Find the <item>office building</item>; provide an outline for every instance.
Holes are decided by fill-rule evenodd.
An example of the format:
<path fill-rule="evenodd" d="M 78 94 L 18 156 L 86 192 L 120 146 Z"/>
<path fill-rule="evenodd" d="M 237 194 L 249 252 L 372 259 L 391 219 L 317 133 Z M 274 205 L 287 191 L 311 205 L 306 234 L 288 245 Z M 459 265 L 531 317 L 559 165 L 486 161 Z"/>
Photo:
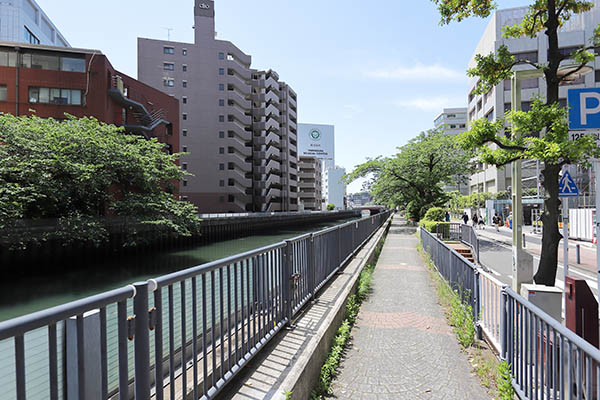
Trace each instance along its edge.
<path fill-rule="evenodd" d="M 547 62 L 548 39 L 543 32 L 534 38 L 524 37 L 516 39 L 507 39 L 502 37 L 503 27 L 520 23 L 529 9 L 528 6 L 497 11 L 492 17 L 469 63 L 469 68 L 476 66 L 475 57 L 478 54 L 486 55 L 497 50 L 502 45 L 506 45 L 511 53 L 518 59 L 527 59 L 533 62 L 543 64 Z M 510 79 L 502 82 L 483 95 L 476 95 L 474 92 L 478 78 L 474 77 L 469 79 L 468 110 L 468 118 L 469 122 L 485 117 L 491 121 L 504 117 L 505 112 L 511 110 L 511 86 Z M 600 0 L 594 0 L 595 6 L 591 11 L 574 15 L 560 28 L 559 35 L 560 52 L 567 55 L 584 45 L 589 45 L 595 28 L 600 24 Z M 470 192 L 489 192 L 494 193 L 508 190 L 511 186 L 511 174 L 510 167 L 498 168 L 488 165 L 480 165 L 481 172 L 472 175 L 470 181 Z M 533 98 L 537 96 L 544 98 L 546 87 L 545 78 L 522 79 L 522 108 L 525 112 L 530 108 Z M 597 70 L 595 74 L 589 74 L 570 82 L 563 82 L 559 92 L 560 104 L 566 106 L 567 90 L 571 88 L 596 87 L 600 81 L 600 74 Z M 539 185 L 538 172 L 540 167 L 536 161 L 523 161 L 523 187 L 534 189 Z M 581 190 L 589 190 L 590 181 L 588 173 L 580 170 L 575 179 Z M 595 61 L 591 64 L 595 70 L 600 69 L 600 61 L 597 56 Z M 532 69 L 530 65 L 518 65 L 515 69 Z"/>
<path fill-rule="evenodd" d="M 373 201 L 373 196 L 368 192 L 358 192 L 360 193 L 349 194 L 347 197 L 347 204 L 349 208 L 358 207 L 367 205 Z"/>
<path fill-rule="evenodd" d="M 346 174 L 346 169 L 335 165 L 335 167 L 326 169 L 324 182 L 325 182 L 324 186 L 327 190 L 326 195 L 326 202 L 325 206 L 332 203 L 335 207 L 335 210 L 344 210 L 346 207 L 345 198 L 346 200 L 346 184 L 343 179 Z"/>
<path fill-rule="evenodd" d="M 38 44 L 62 47 L 71 47 L 67 41 L 37 3 L 33 0 L 8 0 L 0 2 L 0 41 L 5 42 L 13 42 L 33 44 Z"/>
<path fill-rule="evenodd" d="M 320 211 L 322 208 L 322 165 L 321 160 L 315 157 L 300 157 L 298 161 L 298 175 L 299 181 L 298 185 L 299 189 L 298 197 L 300 206 L 304 211 Z"/>
<path fill-rule="evenodd" d="M 92 116 L 103 122 L 123 126 L 128 133 L 141 135 L 147 138 L 156 138 L 167 146 L 167 152 L 179 152 L 179 105 L 177 100 L 114 69 L 110 62 L 100 51 L 57 47 L 0 42 L 0 112 L 16 115 L 34 115 L 45 118 L 65 119 L 66 113 L 79 117 Z"/>
<path fill-rule="evenodd" d="M 248 212 L 297 211 L 297 94 L 272 71 L 258 71 L 251 68 L 251 58 L 232 43 L 216 39 L 214 1 L 195 0 L 194 13 L 195 43 L 184 43 L 138 38 L 138 76 L 140 80 L 180 100 L 181 112 L 181 148 L 190 154 L 182 158 L 182 162 L 193 175 L 183 182 L 181 193 L 185 198 L 198 206 L 201 212 Z"/>
<path fill-rule="evenodd" d="M 466 131 L 467 129 L 467 108 L 444 108 L 441 113 L 437 115 L 434 121 L 434 127 L 446 134 L 453 135 L 457 135 Z"/>

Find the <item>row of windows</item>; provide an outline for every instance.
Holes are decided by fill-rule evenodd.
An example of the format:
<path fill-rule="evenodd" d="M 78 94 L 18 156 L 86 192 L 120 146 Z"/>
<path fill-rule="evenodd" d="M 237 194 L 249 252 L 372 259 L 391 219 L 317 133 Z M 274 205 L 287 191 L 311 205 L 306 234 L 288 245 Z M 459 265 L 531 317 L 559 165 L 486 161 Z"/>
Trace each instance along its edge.
<path fill-rule="evenodd" d="M 166 46 L 163 49 L 163 53 L 167 55 L 174 55 L 175 53 L 175 49 L 174 47 Z M 182 54 L 183 56 L 187 56 L 187 49 L 183 48 L 185 49 L 182 49 Z"/>
<path fill-rule="evenodd" d="M 175 64 L 173 63 L 164 62 L 163 65 L 163 69 L 166 71 L 174 71 L 175 69 Z M 183 66 L 182 64 L 182 70 L 183 72 L 187 72 L 188 71 L 188 67 L 185 63 Z"/>
<path fill-rule="evenodd" d="M 0 50 L 0 66 L 16 67 L 17 63 L 22 67 L 27 68 L 34 68 L 48 70 L 75 72 L 86 72 L 86 63 L 85 58 L 81 57 L 66 56 L 62 56 L 58 54 L 48 53 L 27 52 L 20 54 L 20 60 L 17 60 L 17 53 L 12 51 Z"/>
<path fill-rule="evenodd" d="M 29 102 L 32 103 L 53 104 L 70 105 L 82 105 L 83 94 L 83 90 L 73 89 L 47 88 L 40 87 L 29 87 Z"/>
<path fill-rule="evenodd" d="M 40 44 L 40 40 L 26 27 L 24 27 L 25 41 L 31 44 Z"/>
<path fill-rule="evenodd" d="M 171 78 L 164 78 L 163 81 L 163 85 L 166 87 L 174 87 L 175 85 L 175 80 Z M 182 81 L 182 86 L 183 88 L 187 88 L 188 83 L 187 80 L 183 80 L 185 81 Z"/>

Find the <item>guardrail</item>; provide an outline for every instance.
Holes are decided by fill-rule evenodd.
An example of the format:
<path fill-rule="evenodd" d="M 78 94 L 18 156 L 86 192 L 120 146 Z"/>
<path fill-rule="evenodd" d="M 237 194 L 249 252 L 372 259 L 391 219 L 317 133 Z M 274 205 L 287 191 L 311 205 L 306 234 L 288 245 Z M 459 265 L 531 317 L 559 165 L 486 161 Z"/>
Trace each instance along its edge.
<path fill-rule="evenodd" d="M 480 306 L 473 312 L 477 325 L 486 335 L 488 340 L 497 350 L 502 358 L 510 365 L 512 385 L 520 399 L 600 399 L 600 351 L 575 333 L 567 329 L 549 315 L 489 274 L 475 267 L 473 275 L 478 277 L 477 289 L 474 293 L 475 300 L 463 295 L 463 301 L 467 304 L 476 304 Z M 448 274 L 448 270 L 456 270 L 456 261 L 449 257 L 453 250 L 427 231 L 420 229 L 424 249 L 429 253 L 438 270 L 452 285 L 456 289 L 456 272 Z M 465 258 L 462 264 L 470 264 Z M 466 266 L 458 269 L 468 271 Z"/>
<path fill-rule="evenodd" d="M 455 223 L 439 223 L 436 228 L 436 234 L 439 239 L 444 240 L 449 240 L 460 241 L 472 248 L 476 263 L 479 263 L 479 243 L 477 235 L 473 226 L 467 224 Z"/>
<path fill-rule="evenodd" d="M 170 399 L 190 395 L 194 398 L 211 399 L 249 362 L 282 327 L 291 322 L 294 316 L 371 237 L 388 219 L 391 213 L 385 212 L 220 260 L 135 284 L 113 291 L 0 323 L 0 378 L 3 399 L 64 398 L 96 398 L 100 392 L 102 400 L 116 396 L 121 399 L 149 399 L 151 395 L 160 400 L 168 393 Z"/>

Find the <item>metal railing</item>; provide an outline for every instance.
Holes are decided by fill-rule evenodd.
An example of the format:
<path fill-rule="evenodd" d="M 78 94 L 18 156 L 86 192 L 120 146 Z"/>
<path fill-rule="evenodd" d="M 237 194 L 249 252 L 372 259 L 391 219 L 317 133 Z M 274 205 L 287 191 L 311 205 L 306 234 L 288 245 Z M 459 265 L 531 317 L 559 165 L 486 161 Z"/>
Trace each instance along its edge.
<path fill-rule="evenodd" d="M 138 283 L 116 290 L 0 323 L 0 382 L 3 386 L 2 398 L 18 400 L 40 398 L 56 400 L 73 396 L 82 399 L 100 393 L 102 398 L 136 399 L 193 397 L 207 399 L 213 398 L 265 345 L 353 256 L 390 217 L 389 211 L 220 260 Z"/>
<path fill-rule="evenodd" d="M 509 288 L 504 288 L 502 300 L 503 319 L 502 324 L 502 357 L 511 365 L 512 384 L 521 399 L 600 399 L 600 351 L 585 340 L 563 326 L 556 320 Z"/>
<path fill-rule="evenodd" d="M 448 246 L 435 235 L 422 228 L 421 227 L 420 232 L 423 247 L 429 254 L 438 271 L 448 282 L 453 290 L 459 293 L 464 303 L 470 305 L 476 317 L 479 311 L 479 297 L 478 293 L 479 281 L 478 277 L 479 271 L 475 265 L 462 256 L 455 250 Z"/>
<path fill-rule="evenodd" d="M 444 240 L 460 241 L 472 248 L 476 263 L 479 263 L 479 241 L 477 235 L 473 226 L 467 224 L 455 223 L 439 223 L 436 228 L 436 234 L 439 239 Z"/>
<path fill-rule="evenodd" d="M 462 296 L 464 303 L 479 306 L 473 309 L 477 325 L 486 335 L 488 340 L 510 366 L 512 385 L 520 399 L 600 399 L 600 351 L 575 333 L 563 326 L 549 315 L 489 274 L 477 268 L 463 258 L 462 267 L 457 267 L 456 262 L 450 255 L 455 251 L 426 230 L 420 229 L 423 246 L 430 255 L 438 270 Z M 473 267 L 472 273 L 477 279 L 476 288 L 473 292 L 474 299 L 467 297 L 459 290 L 465 286 L 459 271 L 468 271 L 467 267 Z"/>

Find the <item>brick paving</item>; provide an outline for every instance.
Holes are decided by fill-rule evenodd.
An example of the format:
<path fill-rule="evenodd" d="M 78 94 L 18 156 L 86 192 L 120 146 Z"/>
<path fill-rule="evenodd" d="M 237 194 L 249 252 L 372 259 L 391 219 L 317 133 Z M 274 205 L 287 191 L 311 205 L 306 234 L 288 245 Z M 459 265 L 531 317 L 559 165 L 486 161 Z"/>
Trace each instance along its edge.
<path fill-rule="evenodd" d="M 416 250 L 417 240 L 413 233 L 402 227 L 400 219 L 396 217 L 391 228 L 374 273 L 372 293 L 362 305 L 356 324 L 352 331 L 352 339 L 340 367 L 339 373 L 333 383 L 333 399 L 486 399 L 490 398 L 475 376 L 465 354 L 461 350 L 454 334 L 446 321 L 443 311 L 438 303 L 434 287 L 422 260 Z"/>

